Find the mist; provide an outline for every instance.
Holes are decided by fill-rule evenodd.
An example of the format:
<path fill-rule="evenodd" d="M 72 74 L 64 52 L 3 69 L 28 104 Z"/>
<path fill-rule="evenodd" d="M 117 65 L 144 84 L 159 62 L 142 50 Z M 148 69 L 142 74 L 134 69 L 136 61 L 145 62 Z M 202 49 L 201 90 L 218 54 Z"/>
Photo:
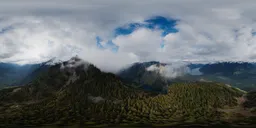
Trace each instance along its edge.
<path fill-rule="evenodd" d="M 159 65 L 161 66 L 154 64 L 156 65 L 152 65 L 146 68 L 147 71 L 152 71 L 158 73 L 164 77 L 168 79 L 172 79 L 186 75 L 202 75 L 202 74 L 199 70 L 200 68 L 193 69 L 189 68 L 189 63 L 175 62 L 171 63 L 170 63 L 166 65 Z"/>

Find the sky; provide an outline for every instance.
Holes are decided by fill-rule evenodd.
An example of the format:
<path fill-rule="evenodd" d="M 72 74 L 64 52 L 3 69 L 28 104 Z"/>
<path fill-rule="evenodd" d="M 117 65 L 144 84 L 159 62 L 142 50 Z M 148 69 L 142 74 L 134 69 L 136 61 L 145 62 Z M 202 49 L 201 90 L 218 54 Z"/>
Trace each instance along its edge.
<path fill-rule="evenodd" d="M 81 58 L 107 71 L 115 72 L 127 65 L 137 62 L 151 61 L 170 62 L 176 62 L 183 61 L 196 63 L 201 62 L 232 61 L 245 61 L 256 62 L 256 0 L 138 0 L 43 0 L 1 0 L 0 9 L 0 62 L 8 62 L 20 64 L 36 63 L 43 62 L 55 57 L 61 60 L 65 60 L 77 55 Z"/>

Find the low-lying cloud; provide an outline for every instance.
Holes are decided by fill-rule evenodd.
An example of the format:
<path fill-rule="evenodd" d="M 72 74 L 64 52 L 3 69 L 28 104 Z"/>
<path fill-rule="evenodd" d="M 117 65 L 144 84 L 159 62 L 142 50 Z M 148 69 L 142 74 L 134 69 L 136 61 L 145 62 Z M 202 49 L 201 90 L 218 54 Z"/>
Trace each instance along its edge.
<path fill-rule="evenodd" d="M 150 66 L 145 69 L 148 71 L 150 71 L 158 73 L 164 77 L 168 79 L 172 79 L 186 75 L 202 75 L 202 74 L 199 70 L 199 68 L 194 69 L 190 69 L 188 65 L 188 63 L 176 62 L 177 63 L 173 63 L 164 65 L 155 64 Z"/>

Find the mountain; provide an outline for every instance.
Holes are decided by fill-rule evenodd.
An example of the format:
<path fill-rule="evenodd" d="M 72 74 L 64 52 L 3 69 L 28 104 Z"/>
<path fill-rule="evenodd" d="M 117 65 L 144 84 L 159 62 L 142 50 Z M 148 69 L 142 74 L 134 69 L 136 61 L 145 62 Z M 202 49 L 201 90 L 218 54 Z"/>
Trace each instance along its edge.
<path fill-rule="evenodd" d="M 179 82 L 185 82 L 206 81 L 219 82 L 224 84 L 228 84 L 234 87 L 237 87 L 243 90 L 249 91 L 256 90 L 256 64 L 247 62 L 223 62 L 204 64 L 183 63 L 181 64 L 169 63 L 167 64 L 153 61 L 151 62 L 136 63 L 129 67 L 121 71 L 116 75 L 118 75 L 125 80 L 133 83 L 140 88 L 144 88 L 146 90 L 150 90 L 161 91 L 166 90 L 166 85 L 169 84 Z"/>
<path fill-rule="evenodd" d="M 254 63 L 242 62 L 221 62 L 217 63 L 203 65 L 200 69 L 200 71 L 205 74 L 222 74 L 224 76 L 228 76 L 237 74 L 242 73 L 250 73 L 251 69 L 252 70 L 256 71 L 256 65 Z"/>
<path fill-rule="evenodd" d="M 43 72 L 47 71 L 50 66 L 55 64 L 60 63 L 54 59 L 51 59 L 51 60 L 41 63 L 36 64 L 32 64 L 20 65 L 9 63 L 0 63 L 0 73 L 1 71 L 0 78 L 0 89 L 4 87 L 15 86 L 20 86 L 26 84 L 30 82 L 36 78 Z"/>
<path fill-rule="evenodd" d="M 254 90 L 256 89 L 256 65 L 255 63 L 241 62 L 223 62 L 219 63 L 207 64 L 203 66 L 198 70 L 203 74 L 200 79 L 204 79 L 210 81 L 214 81 L 229 84 L 233 86 L 247 91 Z"/>
<path fill-rule="evenodd" d="M 27 73 L 26 77 L 23 78 L 19 83 L 19 85 L 23 85 L 27 84 L 31 82 L 45 72 L 47 72 L 49 68 L 53 65 L 61 63 L 61 61 L 56 61 L 54 57 L 53 59 L 51 59 L 45 62 L 39 64 L 35 64 L 37 67 L 32 70 L 28 73 Z"/>
<path fill-rule="evenodd" d="M 148 62 L 136 63 L 125 69 L 120 71 L 117 75 L 122 78 L 123 81 L 134 87 L 150 91 L 154 91 L 159 92 L 166 93 L 168 84 L 179 82 L 184 82 L 189 81 L 193 82 L 198 81 L 211 81 L 229 84 L 235 87 L 248 91 L 256 89 L 256 63 L 238 62 L 224 62 L 204 64 L 193 64 L 189 63 L 178 65 L 172 64 L 162 63 L 155 61 Z M 56 61 L 58 60 L 54 58 L 46 62 L 35 64 L 20 65 L 8 63 L 0 63 L 0 72 L 1 70 L 0 79 L 0 88 L 12 86 L 19 86 L 27 84 L 36 78 L 43 72 L 47 71 L 51 65 L 61 63 L 61 61 Z"/>
<path fill-rule="evenodd" d="M 238 89 L 222 84 L 210 82 L 198 82 L 176 83 L 168 86 L 166 93 L 158 93 L 135 88 L 118 76 L 110 73 L 105 73 L 101 71 L 95 66 L 76 57 L 70 60 L 65 62 L 50 66 L 48 70 L 42 74 L 30 83 L 19 87 L 7 88 L 0 90 L 0 126 L 4 127 L 11 126 L 17 127 L 24 126 L 59 125 L 77 125 L 89 127 L 94 126 L 100 127 L 127 126 L 177 126 L 184 125 L 188 126 L 199 125 L 222 125 L 255 126 L 255 104 L 248 106 L 244 105 L 245 101 L 249 103 L 251 99 L 246 99 L 247 93 Z"/>
<path fill-rule="evenodd" d="M 124 80 L 128 82 L 132 82 L 137 88 L 141 88 L 141 89 L 153 91 L 166 93 L 168 85 L 173 83 L 190 81 L 192 82 L 199 81 L 195 78 L 190 76 L 201 76 L 202 74 L 199 70 L 204 64 L 181 63 L 162 63 L 155 61 L 149 61 L 151 62 L 147 62 L 135 63 L 133 64 L 129 67 L 120 71 L 117 75 L 121 77 Z"/>
<path fill-rule="evenodd" d="M 23 65 L 19 65 L 8 63 L 0 63 L 0 73 L 1 71 L 0 78 L 0 88 L 5 86 L 18 85 L 19 85 L 22 80 L 31 72 L 41 66 L 39 64 Z"/>
<path fill-rule="evenodd" d="M 166 86 L 168 85 L 168 83 L 167 79 L 162 76 L 160 72 L 152 71 L 152 70 L 150 71 L 147 69 L 151 67 L 149 66 L 155 66 L 159 68 L 165 66 L 165 64 L 159 62 L 153 61 L 150 62 L 136 63 L 132 65 L 128 68 L 120 71 L 117 75 L 121 77 L 124 81 L 129 82 L 138 88 L 143 88 L 141 89 L 152 91 L 163 92 L 165 93 L 167 89 L 166 90 Z"/>

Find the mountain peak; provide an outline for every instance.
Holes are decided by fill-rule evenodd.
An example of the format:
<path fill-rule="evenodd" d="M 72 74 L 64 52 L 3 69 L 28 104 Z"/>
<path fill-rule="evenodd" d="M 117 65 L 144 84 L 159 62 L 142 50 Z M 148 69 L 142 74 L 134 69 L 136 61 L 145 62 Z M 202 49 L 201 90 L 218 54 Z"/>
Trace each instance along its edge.
<path fill-rule="evenodd" d="M 47 61 L 42 63 L 44 65 L 53 65 L 51 66 L 58 64 L 60 64 L 66 61 L 61 60 L 56 57 L 54 57 L 52 58 L 51 59 Z M 68 60 L 67 61 L 67 62 L 72 63 L 78 62 L 83 60 L 77 56 L 75 56 L 73 57 Z"/>
<path fill-rule="evenodd" d="M 55 57 L 41 64 L 50 65 L 55 65 L 63 62 L 61 60 L 56 58 L 57 57 Z"/>
<path fill-rule="evenodd" d="M 64 69 L 75 69 L 79 67 L 81 67 L 85 69 L 86 70 L 87 69 L 89 65 L 92 65 L 88 62 L 83 60 L 77 56 L 76 56 L 74 57 L 73 57 L 69 60 L 62 63 L 61 62 L 61 67 L 59 68 Z"/>

